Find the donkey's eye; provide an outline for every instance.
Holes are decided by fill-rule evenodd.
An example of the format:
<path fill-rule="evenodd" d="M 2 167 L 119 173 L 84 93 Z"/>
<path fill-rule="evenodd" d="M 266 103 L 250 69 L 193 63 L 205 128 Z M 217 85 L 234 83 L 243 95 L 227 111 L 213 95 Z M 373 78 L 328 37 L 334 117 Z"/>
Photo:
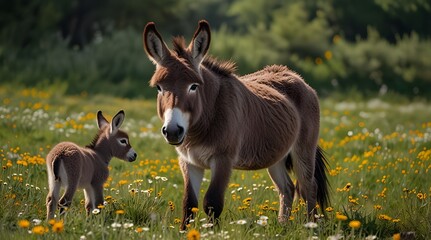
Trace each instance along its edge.
<path fill-rule="evenodd" d="M 198 84 L 192 84 L 189 89 L 190 92 L 195 92 L 197 90 L 198 86 Z"/>
<path fill-rule="evenodd" d="M 126 145 L 128 143 L 127 139 L 120 139 L 119 142 L 124 145 Z"/>

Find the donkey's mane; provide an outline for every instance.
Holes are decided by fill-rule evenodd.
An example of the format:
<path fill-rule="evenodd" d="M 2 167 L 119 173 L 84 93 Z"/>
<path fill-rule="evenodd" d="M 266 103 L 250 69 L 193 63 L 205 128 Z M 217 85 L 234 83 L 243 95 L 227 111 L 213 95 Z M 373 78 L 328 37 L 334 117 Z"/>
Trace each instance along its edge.
<path fill-rule="evenodd" d="M 94 149 L 100 136 L 103 132 L 103 131 L 101 128 L 96 135 L 94 137 L 90 144 L 86 145 L 87 148 Z"/>
<path fill-rule="evenodd" d="M 226 76 L 230 76 L 230 75 L 235 73 L 237 68 L 235 63 L 231 61 L 221 61 L 213 57 L 207 55 L 203 60 L 202 63 L 206 68 L 215 73 L 219 75 Z M 173 50 L 178 57 L 181 58 L 191 61 L 192 57 L 190 52 L 186 49 L 185 39 L 181 36 L 178 36 L 173 38 Z"/>

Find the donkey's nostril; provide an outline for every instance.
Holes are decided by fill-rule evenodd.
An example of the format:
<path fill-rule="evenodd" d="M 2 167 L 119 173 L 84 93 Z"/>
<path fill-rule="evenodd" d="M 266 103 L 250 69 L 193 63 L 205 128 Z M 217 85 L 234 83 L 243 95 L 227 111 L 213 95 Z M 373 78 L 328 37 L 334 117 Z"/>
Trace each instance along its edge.
<path fill-rule="evenodd" d="M 178 137 L 181 137 L 182 136 L 184 132 L 184 128 L 180 126 L 176 125 L 178 126 Z"/>
<path fill-rule="evenodd" d="M 137 158 L 137 153 L 134 153 L 133 157 L 134 155 L 134 158 Z"/>
<path fill-rule="evenodd" d="M 167 129 L 164 125 L 164 127 L 162 127 L 162 133 L 166 138 L 167 136 Z"/>

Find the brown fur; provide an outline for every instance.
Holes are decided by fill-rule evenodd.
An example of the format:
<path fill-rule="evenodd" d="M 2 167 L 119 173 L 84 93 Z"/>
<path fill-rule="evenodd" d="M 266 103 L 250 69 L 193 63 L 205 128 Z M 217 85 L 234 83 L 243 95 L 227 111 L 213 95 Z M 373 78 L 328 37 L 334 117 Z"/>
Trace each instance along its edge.
<path fill-rule="evenodd" d="M 53 218 L 58 203 L 60 207 L 60 213 L 62 213 L 65 207 L 69 207 L 76 190 L 80 188 L 84 189 L 85 197 L 85 205 L 88 213 L 103 203 L 103 185 L 106 181 L 109 175 L 108 165 L 112 157 L 116 157 L 131 162 L 136 159 L 136 153 L 132 148 L 129 142 L 128 135 L 124 132 L 118 129 L 121 125 L 124 118 L 124 112 L 120 111 L 113 119 L 112 125 L 105 119 L 100 111 L 98 113 L 98 120 L 99 132 L 93 140 L 91 144 L 84 148 L 77 145 L 71 142 L 62 142 L 56 145 L 48 154 L 46 159 L 49 187 L 49 192 L 46 199 L 47 213 L 47 219 Z M 66 188 L 63 196 L 59 199 L 60 190 L 61 186 Z"/>
<path fill-rule="evenodd" d="M 156 29 L 154 23 L 149 23 L 144 31 L 144 47 L 151 60 L 156 64 L 156 70 L 150 82 L 150 86 L 156 86 L 160 89 L 157 100 L 159 117 L 165 122 L 162 131 L 169 143 L 175 145 L 180 158 L 180 167 L 184 176 L 183 221 L 183 229 L 192 215 L 191 208 L 199 206 L 197 200 L 204 169 L 211 169 L 211 182 L 204 199 L 204 210 L 210 216 L 218 218 L 222 211 L 224 202 L 224 195 L 231 173 L 231 169 L 253 170 L 267 168 L 280 196 L 279 220 L 283 222 L 288 218 L 292 206 L 294 186 L 288 174 L 289 169 L 296 174 L 300 194 L 307 200 L 310 216 L 314 216 L 316 199 L 323 208 L 328 200 L 325 159 L 317 145 L 319 129 L 319 104 L 317 94 L 298 74 L 283 66 L 274 65 L 244 76 L 236 76 L 235 65 L 229 62 L 221 62 L 205 56 L 210 42 L 210 31 L 207 21 L 201 21 L 189 46 L 185 47 L 184 38 L 174 38 L 174 51 L 169 50 Z M 194 91 L 192 85 L 199 85 Z"/>

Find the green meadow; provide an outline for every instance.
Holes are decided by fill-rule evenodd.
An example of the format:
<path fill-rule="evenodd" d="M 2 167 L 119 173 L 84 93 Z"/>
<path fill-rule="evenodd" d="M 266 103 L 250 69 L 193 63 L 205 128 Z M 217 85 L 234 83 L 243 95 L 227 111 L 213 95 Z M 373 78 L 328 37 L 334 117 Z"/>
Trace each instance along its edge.
<path fill-rule="evenodd" d="M 219 223 L 214 225 L 208 221 L 203 210 L 197 209 L 197 216 L 184 232 L 179 230 L 181 215 L 183 184 L 174 147 L 166 144 L 160 133 L 161 123 L 157 116 L 155 100 L 115 98 L 110 96 L 86 94 L 76 95 L 66 95 L 55 87 L 46 89 L 13 87 L 2 85 L 0 89 L 0 217 L 0 239 L 349 239 L 403 239 L 411 235 L 418 239 L 425 239 L 431 235 L 431 106 L 428 100 L 411 100 L 397 95 L 366 99 L 351 93 L 348 97 L 334 96 L 321 99 L 321 125 L 320 146 L 325 150 L 328 160 L 328 176 L 331 187 L 331 206 L 320 210 L 327 216 L 318 218 L 317 223 L 307 223 L 305 205 L 302 200 L 296 199 L 290 220 L 285 224 L 277 223 L 278 196 L 265 170 L 253 171 L 234 171 L 225 196 L 225 207 Z M 109 120 L 121 108 L 126 114 L 122 129 L 129 133 L 131 143 L 138 154 L 138 159 L 132 164 L 113 158 L 110 165 L 110 176 L 104 187 L 105 204 L 86 217 L 83 200 L 84 196 L 81 190 L 75 195 L 73 203 L 63 216 L 59 216 L 53 221 L 46 221 L 45 199 L 48 191 L 45 157 L 53 146 L 62 141 L 72 141 L 82 146 L 89 144 L 97 131 L 96 112 L 101 109 Z M 209 184 L 210 173 L 206 172 L 201 191 L 201 200 Z M 147 88 L 146 83 L 142 83 L 142 88 Z"/>

